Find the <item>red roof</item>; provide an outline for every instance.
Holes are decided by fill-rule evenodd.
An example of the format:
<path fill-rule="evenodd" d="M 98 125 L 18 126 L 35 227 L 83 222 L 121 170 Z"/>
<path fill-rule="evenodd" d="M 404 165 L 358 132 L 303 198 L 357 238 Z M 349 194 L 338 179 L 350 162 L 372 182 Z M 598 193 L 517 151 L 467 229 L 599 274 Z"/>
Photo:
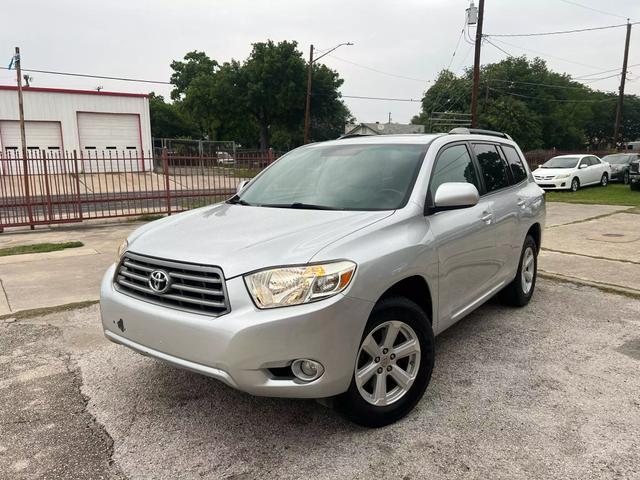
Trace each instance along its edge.
<path fill-rule="evenodd" d="M 22 87 L 23 92 L 43 92 L 54 93 L 77 94 L 97 95 L 108 96 L 135 97 L 141 97 L 143 98 L 148 97 L 148 94 L 133 93 L 90 90 L 80 90 L 56 88 L 34 87 Z M 16 91 L 18 86 L 0 85 L 0 90 L 11 90 Z"/>

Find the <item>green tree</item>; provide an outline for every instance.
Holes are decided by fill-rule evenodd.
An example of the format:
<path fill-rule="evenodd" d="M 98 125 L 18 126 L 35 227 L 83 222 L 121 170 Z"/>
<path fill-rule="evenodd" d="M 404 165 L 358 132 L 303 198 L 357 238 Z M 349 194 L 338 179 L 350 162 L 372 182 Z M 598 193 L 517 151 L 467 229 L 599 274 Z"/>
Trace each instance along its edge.
<path fill-rule="evenodd" d="M 175 86 L 171 93 L 171 98 L 175 100 L 180 99 L 194 79 L 201 76 L 212 76 L 218 66 L 217 62 L 209 58 L 206 53 L 195 50 L 187 53 L 184 57 L 184 61 L 174 61 L 169 65 L 174 72 L 171 76 L 170 82 Z"/>
<path fill-rule="evenodd" d="M 158 138 L 190 138 L 198 135 L 198 131 L 197 127 L 180 109 L 176 103 L 166 103 L 163 97 L 152 92 L 149 95 L 150 120 L 151 124 L 152 136 Z"/>

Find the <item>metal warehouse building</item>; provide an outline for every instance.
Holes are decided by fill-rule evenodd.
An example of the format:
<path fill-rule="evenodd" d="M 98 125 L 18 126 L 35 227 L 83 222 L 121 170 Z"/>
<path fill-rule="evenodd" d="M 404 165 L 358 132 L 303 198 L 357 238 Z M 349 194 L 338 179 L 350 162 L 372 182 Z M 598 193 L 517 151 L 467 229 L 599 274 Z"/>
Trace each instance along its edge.
<path fill-rule="evenodd" d="M 45 151 L 49 156 L 74 151 L 83 158 L 101 158 L 105 156 L 132 156 L 140 159 L 138 169 L 145 170 L 150 167 L 151 158 L 146 158 L 152 147 L 148 96 L 144 94 L 29 87 L 23 87 L 26 142 L 30 154 Z M 0 85 L 0 151 L 7 157 L 21 156 L 21 147 L 17 87 Z"/>

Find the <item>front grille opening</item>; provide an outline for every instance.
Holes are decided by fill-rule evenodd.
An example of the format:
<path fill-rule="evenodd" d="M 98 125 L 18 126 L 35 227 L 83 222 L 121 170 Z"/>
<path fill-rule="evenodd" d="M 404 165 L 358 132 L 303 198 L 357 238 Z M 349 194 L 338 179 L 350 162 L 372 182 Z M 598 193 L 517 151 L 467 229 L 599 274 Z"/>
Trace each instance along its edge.
<path fill-rule="evenodd" d="M 275 380 L 290 380 L 295 378 L 292 371 L 290 364 L 289 366 L 283 367 L 273 367 L 267 369 Z"/>
<path fill-rule="evenodd" d="M 116 289 L 128 295 L 145 301 L 195 313 L 218 316 L 228 313 L 229 308 L 222 271 L 218 267 L 202 265 L 195 265 L 143 256 L 130 252 L 126 252 L 119 265 L 115 281 Z M 157 270 L 161 270 L 166 274 L 169 280 L 169 287 L 167 291 L 161 293 L 153 290 L 149 283 L 151 273 Z"/>

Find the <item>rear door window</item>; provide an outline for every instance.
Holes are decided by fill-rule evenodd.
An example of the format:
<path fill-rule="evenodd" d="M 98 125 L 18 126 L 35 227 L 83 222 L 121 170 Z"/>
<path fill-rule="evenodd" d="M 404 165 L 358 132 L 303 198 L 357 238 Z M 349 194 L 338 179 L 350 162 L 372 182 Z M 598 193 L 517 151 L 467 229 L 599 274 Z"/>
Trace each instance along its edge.
<path fill-rule="evenodd" d="M 510 183 L 506 165 L 499 154 L 495 145 L 491 144 L 473 144 L 473 149 L 479 164 L 487 193 L 490 193 L 497 190 L 508 187 Z"/>
<path fill-rule="evenodd" d="M 502 145 L 502 149 L 511 171 L 514 183 L 519 183 L 527 178 L 528 174 L 523 162 L 520 156 L 517 152 L 515 148 L 506 145 Z"/>

